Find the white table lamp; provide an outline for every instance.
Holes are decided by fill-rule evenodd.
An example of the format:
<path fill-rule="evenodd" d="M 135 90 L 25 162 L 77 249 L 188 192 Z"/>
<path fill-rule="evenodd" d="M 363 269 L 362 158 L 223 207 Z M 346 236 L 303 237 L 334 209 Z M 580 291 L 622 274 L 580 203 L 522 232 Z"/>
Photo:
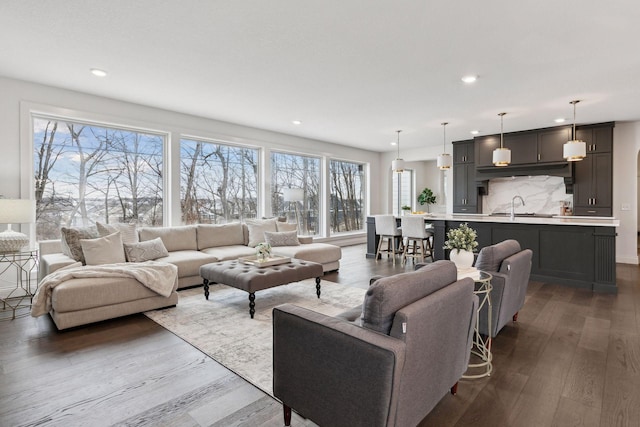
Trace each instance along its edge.
<path fill-rule="evenodd" d="M 35 221 L 35 204 L 33 200 L 25 199 L 10 199 L 0 198 L 0 224 L 8 224 L 7 230 L 0 233 L 0 253 L 16 252 L 29 243 L 29 237 L 23 233 L 17 232 L 12 230 L 11 225 L 14 224 L 31 223 Z"/>

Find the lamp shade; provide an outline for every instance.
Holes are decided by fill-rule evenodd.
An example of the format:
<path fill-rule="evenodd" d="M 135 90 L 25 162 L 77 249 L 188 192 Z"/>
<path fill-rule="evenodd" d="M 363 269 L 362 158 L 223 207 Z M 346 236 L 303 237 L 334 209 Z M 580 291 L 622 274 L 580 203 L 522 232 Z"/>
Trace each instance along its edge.
<path fill-rule="evenodd" d="M 586 144 L 584 141 L 576 140 L 566 142 L 563 146 L 563 157 L 568 161 L 581 161 L 586 155 Z"/>
<path fill-rule="evenodd" d="M 304 190 L 299 188 L 287 188 L 283 189 L 283 197 L 284 201 L 303 201 L 304 199 Z"/>
<path fill-rule="evenodd" d="M 447 170 L 451 168 L 452 162 L 451 156 L 447 153 L 443 153 L 437 157 L 437 167 L 442 170 Z"/>
<path fill-rule="evenodd" d="M 0 224 L 14 224 L 31 223 L 35 222 L 35 201 L 28 199 L 10 199 L 0 198 Z"/>
<path fill-rule="evenodd" d="M 493 151 L 493 164 L 496 166 L 508 166 L 511 161 L 511 150 L 507 148 L 498 148 Z"/>
<path fill-rule="evenodd" d="M 392 170 L 397 173 L 401 173 L 405 171 L 404 170 L 405 163 L 403 159 L 398 158 L 392 161 Z"/>

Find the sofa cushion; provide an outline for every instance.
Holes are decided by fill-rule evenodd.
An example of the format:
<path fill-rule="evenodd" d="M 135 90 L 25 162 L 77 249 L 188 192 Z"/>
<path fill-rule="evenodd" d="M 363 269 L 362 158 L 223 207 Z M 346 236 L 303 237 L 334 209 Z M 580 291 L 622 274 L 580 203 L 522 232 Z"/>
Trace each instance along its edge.
<path fill-rule="evenodd" d="M 500 265 L 504 259 L 520 251 L 521 249 L 520 245 L 517 240 L 510 239 L 490 246 L 484 247 L 480 252 L 476 261 L 475 267 L 479 270 L 484 271 L 491 271 L 495 272 L 499 271 Z"/>
<path fill-rule="evenodd" d="M 291 231 L 275 232 L 265 231 L 264 234 L 266 243 L 273 247 L 288 246 L 296 246 L 300 245 L 297 235 L 297 231 Z"/>
<path fill-rule="evenodd" d="M 245 221 L 248 228 L 249 239 L 248 244 L 249 247 L 254 247 L 258 244 L 265 241 L 264 231 L 276 232 L 277 230 L 276 226 L 277 218 L 273 218 L 271 219 L 260 220 L 254 219 L 248 219 Z"/>
<path fill-rule="evenodd" d="M 288 246 L 278 247 L 272 251 L 274 254 L 281 255 L 322 264 L 326 264 L 335 262 L 341 260 L 341 248 L 335 245 L 323 243 L 311 243 L 294 246 Z"/>
<path fill-rule="evenodd" d="M 450 261 L 441 260 L 414 271 L 377 279 L 366 291 L 362 312 L 362 326 L 389 335 L 395 314 L 400 309 L 456 281 L 457 277 L 457 271 L 455 265 Z"/>
<path fill-rule="evenodd" d="M 99 236 L 97 229 L 94 225 L 89 227 L 61 227 L 61 236 L 62 250 L 64 254 L 72 258 L 76 261 L 80 261 L 84 264 L 86 263 L 80 241 L 82 239 L 91 239 L 98 238 Z"/>
<path fill-rule="evenodd" d="M 106 236 L 114 233 L 119 231 L 121 236 L 122 242 L 128 244 L 133 243 L 137 243 L 139 240 L 136 223 L 129 224 L 125 223 L 105 224 L 100 222 L 96 222 L 97 229 L 100 236 Z"/>
<path fill-rule="evenodd" d="M 197 227 L 197 244 L 198 250 L 214 247 L 236 245 L 244 245 L 244 239 L 242 225 L 240 222 L 232 222 L 234 223 L 222 224 L 199 224 Z"/>
<path fill-rule="evenodd" d="M 201 251 L 214 257 L 219 261 L 232 260 L 241 257 L 256 255 L 256 249 L 243 245 L 234 245 L 230 246 L 225 246 L 213 247 L 205 249 Z"/>
<path fill-rule="evenodd" d="M 153 297 L 158 297 L 158 294 L 141 284 L 136 280 L 132 278 L 103 278 L 75 278 L 61 283 L 52 290 L 52 307 L 55 312 L 69 312 L 88 309 Z"/>
<path fill-rule="evenodd" d="M 145 227 L 139 229 L 139 237 L 140 241 L 145 241 L 154 239 L 160 237 L 162 240 L 165 247 L 169 252 L 183 250 L 197 250 L 197 230 L 195 226 L 175 226 L 173 227 Z"/>
<path fill-rule="evenodd" d="M 214 256 L 203 252 L 192 250 L 185 250 L 183 251 L 177 251 L 169 252 L 168 256 L 157 259 L 157 261 L 167 262 L 176 265 L 178 268 L 178 277 L 199 276 L 199 270 L 201 265 L 218 261 Z"/>
<path fill-rule="evenodd" d="M 107 236 L 94 239 L 80 239 L 82 249 L 87 265 L 97 265 L 117 263 L 123 263 L 126 261 L 121 236 L 119 231 Z"/>
<path fill-rule="evenodd" d="M 126 253 L 126 257 L 129 262 L 142 262 L 159 259 L 158 258 L 169 256 L 169 254 L 163 243 L 162 239 L 158 237 L 152 240 L 145 241 L 136 243 L 124 244 L 124 249 Z"/>

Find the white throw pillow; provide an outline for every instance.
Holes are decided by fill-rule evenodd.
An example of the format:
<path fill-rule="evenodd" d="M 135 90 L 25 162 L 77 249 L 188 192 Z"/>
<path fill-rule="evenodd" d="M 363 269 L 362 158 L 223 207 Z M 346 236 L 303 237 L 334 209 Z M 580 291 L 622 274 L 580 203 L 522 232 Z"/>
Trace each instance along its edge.
<path fill-rule="evenodd" d="M 279 222 L 281 221 L 277 222 L 277 231 L 279 232 L 292 231 L 296 231 L 297 233 L 298 228 L 298 224 L 296 223 Z"/>
<path fill-rule="evenodd" d="M 248 247 L 254 247 L 258 244 L 265 241 L 265 232 L 277 232 L 276 224 L 277 220 L 275 217 L 271 219 L 261 220 L 253 219 L 249 219 L 245 221 L 248 228 L 249 236 Z"/>
<path fill-rule="evenodd" d="M 140 242 L 139 241 L 136 225 L 137 224 L 133 223 L 129 224 L 125 223 L 105 224 L 100 222 L 96 222 L 97 229 L 100 236 L 105 236 L 119 231 L 121 235 L 122 242 L 127 244 Z"/>
<path fill-rule="evenodd" d="M 157 238 L 137 243 L 128 244 L 124 244 L 126 255 L 129 262 L 142 262 L 168 256 L 169 254 L 160 237 Z"/>
<path fill-rule="evenodd" d="M 273 247 L 284 246 L 296 246 L 300 245 L 297 235 L 297 231 L 275 232 L 268 232 L 264 232 L 266 242 Z"/>
<path fill-rule="evenodd" d="M 80 239 L 80 242 L 86 263 L 86 265 L 98 265 L 120 263 L 125 263 L 125 257 L 120 232 L 116 232 L 107 236 L 94 239 Z"/>

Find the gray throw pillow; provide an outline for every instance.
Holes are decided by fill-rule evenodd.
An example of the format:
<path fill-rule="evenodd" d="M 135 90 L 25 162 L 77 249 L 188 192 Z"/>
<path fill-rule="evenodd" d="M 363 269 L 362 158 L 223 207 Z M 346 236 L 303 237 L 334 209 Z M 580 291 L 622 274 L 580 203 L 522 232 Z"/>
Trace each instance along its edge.
<path fill-rule="evenodd" d="M 80 241 L 82 239 L 92 239 L 100 237 L 95 226 L 89 227 L 61 227 L 61 242 L 62 252 L 76 261 L 80 261 L 83 265 L 86 264 Z"/>
<path fill-rule="evenodd" d="M 297 231 L 273 232 L 265 231 L 264 234 L 266 243 L 267 243 L 273 247 L 284 246 L 296 246 L 300 245 L 297 235 Z"/>
<path fill-rule="evenodd" d="M 129 244 L 124 244 L 125 253 L 129 262 L 141 262 L 158 259 L 159 258 L 168 256 L 169 254 L 160 237 L 154 239 L 137 243 Z"/>

